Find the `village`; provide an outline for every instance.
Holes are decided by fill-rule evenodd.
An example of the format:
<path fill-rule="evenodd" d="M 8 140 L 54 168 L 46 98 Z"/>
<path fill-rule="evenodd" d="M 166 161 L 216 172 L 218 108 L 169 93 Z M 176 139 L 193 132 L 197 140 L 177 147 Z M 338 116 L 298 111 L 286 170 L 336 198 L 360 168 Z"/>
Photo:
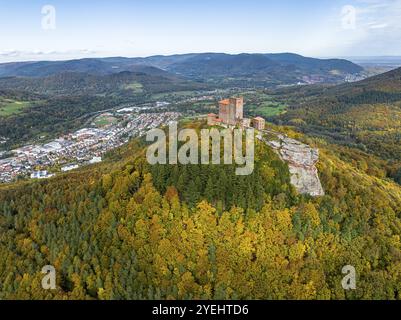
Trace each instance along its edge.
<path fill-rule="evenodd" d="M 8 183 L 20 178 L 44 179 L 52 177 L 57 172 L 67 172 L 88 164 L 94 164 L 102 161 L 102 156 L 107 152 L 128 142 L 130 138 L 141 136 L 146 133 L 146 131 L 177 120 L 181 115 L 176 112 L 148 113 L 136 113 L 140 110 L 126 110 L 122 109 L 117 111 L 121 116 L 116 121 L 99 128 L 95 126 L 81 129 L 73 133 L 67 134 L 45 144 L 41 145 L 28 145 L 11 151 L 13 156 L 5 159 L 0 160 L 0 183 Z M 112 114 L 107 114 L 100 115 L 104 118 L 112 118 Z"/>

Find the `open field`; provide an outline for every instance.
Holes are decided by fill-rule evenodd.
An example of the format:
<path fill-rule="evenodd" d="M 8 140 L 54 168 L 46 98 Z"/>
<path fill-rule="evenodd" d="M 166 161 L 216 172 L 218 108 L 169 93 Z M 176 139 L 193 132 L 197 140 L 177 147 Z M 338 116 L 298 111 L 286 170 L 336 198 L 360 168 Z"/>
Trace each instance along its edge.
<path fill-rule="evenodd" d="M 97 127 L 103 127 L 111 125 L 117 122 L 118 121 L 115 117 L 108 115 L 101 115 L 95 119 L 94 122 Z"/>
<path fill-rule="evenodd" d="M 257 111 L 261 113 L 259 114 L 264 117 L 269 117 L 276 116 L 282 114 L 286 112 L 286 106 L 282 104 L 269 103 L 265 103 L 260 106 L 261 107 L 256 108 Z"/>
<path fill-rule="evenodd" d="M 17 101 L 9 99 L 6 99 L 0 98 L 0 116 L 7 116 L 20 113 L 23 109 L 29 106 L 29 102 L 23 101 Z"/>
<path fill-rule="evenodd" d="M 251 116 L 256 116 L 256 115 L 264 117 L 272 117 L 280 115 L 286 112 L 287 108 L 285 104 L 275 101 L 272 97 L 267 94 L 263 92 L 257 91 L 247 92 L 243 93 L 244 98 L 246 103 L 245 107 L 245 111 Z"/>
<path fill-rule="evenodd" d="M 135 93 L 142 93 L 143 91 L 143 85 L 141 83 L 137 82 L 133 82 L 133 83 L 128 84 L 124 86 L 124 89 L 127 90 L 131 90 Z"/>

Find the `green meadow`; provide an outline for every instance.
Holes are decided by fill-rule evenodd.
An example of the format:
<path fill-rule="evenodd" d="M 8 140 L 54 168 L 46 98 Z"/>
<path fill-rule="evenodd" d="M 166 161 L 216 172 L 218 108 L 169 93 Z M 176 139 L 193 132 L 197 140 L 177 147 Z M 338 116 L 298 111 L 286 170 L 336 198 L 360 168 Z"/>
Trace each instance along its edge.
<path fill-rule="evenodd" d="M 107 126 L 113 124 L 114 124 L 118 121 L 117 120 L 115 117 L 109 116 L 100 115 L 100 116 L 96 118 L 94 122 L 97 127 L 102 127 Z"/>
<path fill-rule="evenodd" d="M 26 101 L 19 101 L 8 99 L 0 98 L 0 116 L 8 116 L 20 113 L 24 109 L 29 106 L 30 103 Z"/>
<path fill-rule="evenodd" d="M 265 103 L 255 109 L 260 113 L 261 116 L 268 117 L 276 116 L 282 114 L 286 112 L 286 106 L 282 104 L 269 103 Z"/>
<path fill-rule="evenodd" d="M 126 90 L 131 90 L 135 93 L 142 93 L 143 91 L 143 85 L 141 83 L 137 82 L 133 82 L 133 83 L 125 85 L 124 88 Z"/>
<path fill-rule="evenodd" d="M 249 92 L 244 92 L 243 94 L 245 102 L 245 109 L 249 115 L 254 116 L 258 115 L 267 118 L 277 116 L 285 113 L 287 109 L 286 105 L 274 100 L 271 96 L 263 92 L 257 91 L 251 91 Z"/>

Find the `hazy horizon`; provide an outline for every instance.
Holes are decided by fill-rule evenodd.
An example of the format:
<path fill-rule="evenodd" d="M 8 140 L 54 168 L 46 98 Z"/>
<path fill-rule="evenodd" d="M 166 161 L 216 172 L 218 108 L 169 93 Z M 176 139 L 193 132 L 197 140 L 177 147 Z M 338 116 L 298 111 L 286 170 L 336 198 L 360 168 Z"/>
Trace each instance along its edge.
<path fill-rule="evenodd" d="M 230 55 L 247 54 L 292 54 L 301 55 L 306 57 L 325 60 L 326 59 L 343 59 L 351 61 L 381 62 L 386 63 L 384 62 L 392 63 L 396 62 L 401 64 L 401 55 L 397 56 L 333 56 L 308 56 L 304 55 L 294 52 L 279 52 L 275 53 L 263 52 L 243 52 L 237 53 L 215 52 L 186 52 L 188 53 L 164 54 L 153 54 L 145 56 L 125 56 L 121 55 L 111 56 L 86 56 L 71 58 L 59 58 L 39 59 L 32 58 L 32 59 L 21 60 L 1 61 L 0 59 L 0 64 L 14 63 L 45 62 L 49 61 L 50 62 L 77 60 L 92 59 L 105 59 L 120 58 L 137 59 L 153 57 L 160 56 L 165 56 L 165 57 L 177 55 L 202 54 L 206 54 L 210 53 L 215 54 L 226 54 Z"/>

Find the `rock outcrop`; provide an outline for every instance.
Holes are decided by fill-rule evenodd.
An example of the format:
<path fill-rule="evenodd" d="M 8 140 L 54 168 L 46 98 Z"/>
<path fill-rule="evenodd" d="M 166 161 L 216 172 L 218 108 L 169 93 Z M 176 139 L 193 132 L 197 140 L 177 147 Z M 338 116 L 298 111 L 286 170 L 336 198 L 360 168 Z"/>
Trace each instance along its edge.
<path fill-rule="evenodd" d="M 283 135 L 269 131 L 265 131 L 266 136 L 259 134 L 258 138 L 275 150 L 282 160 L 288 163 L 289 169 L 291 176 L 291 182 L 299 193 L 304 194 L 308 194 L 312 196 L 321 196 L 325 194 L 319 178 L 316 164 L 319 159 L 319 152 L 317 149 L 313 149 L 307 145 Z M 277 138 L 271 140 L 266 137 L 268 135 L 273 135 Z"/>

